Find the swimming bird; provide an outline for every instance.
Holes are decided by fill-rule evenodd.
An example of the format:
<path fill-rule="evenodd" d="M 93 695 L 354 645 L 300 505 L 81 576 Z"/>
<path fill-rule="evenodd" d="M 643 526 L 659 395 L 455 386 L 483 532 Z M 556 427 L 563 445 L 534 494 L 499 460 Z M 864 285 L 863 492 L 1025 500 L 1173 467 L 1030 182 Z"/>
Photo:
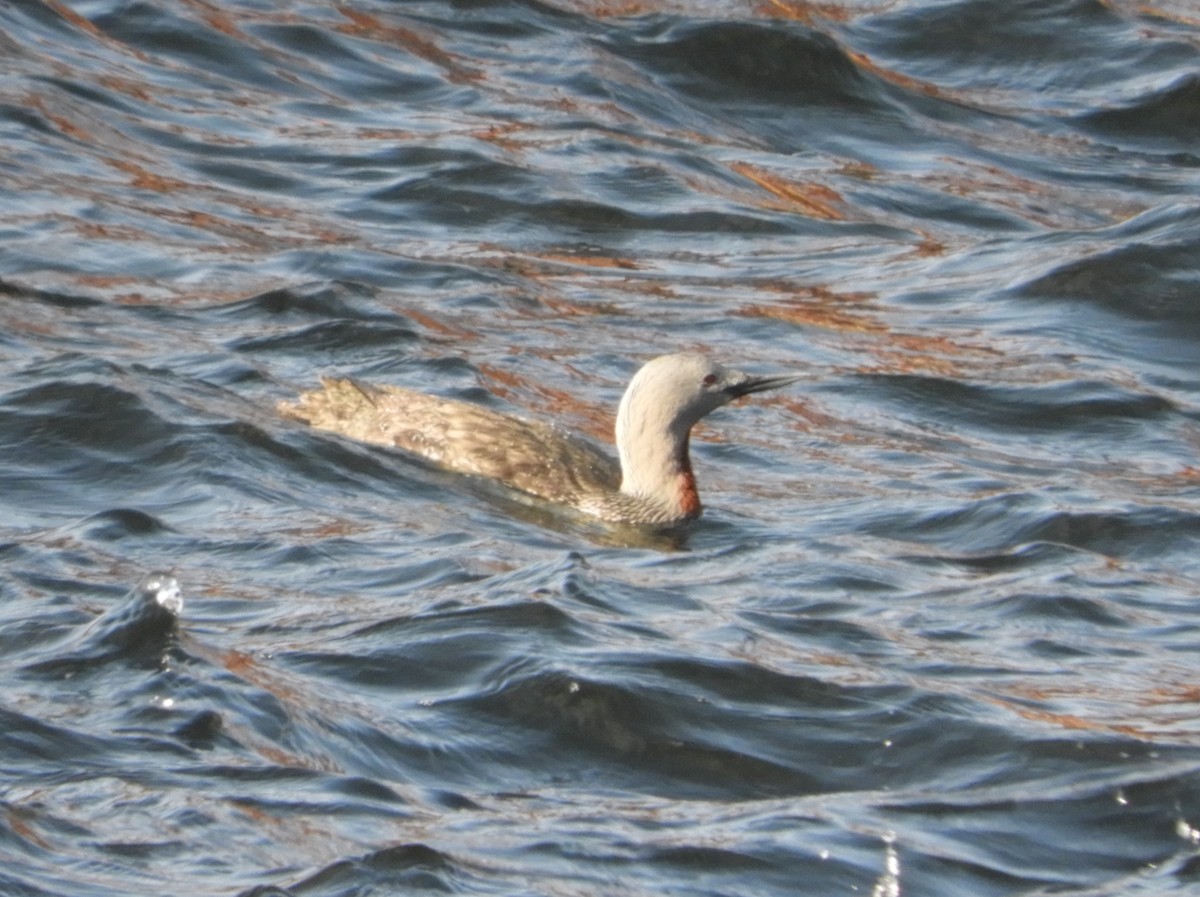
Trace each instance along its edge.
<path fill-rule="evenodd" d="M 444 399 L 392 386 L 370 386 L 353 380 L 323 378 L 321 388 L 302 393 L 296 403 L 280 402 L 278 408 L 284 416 L 370 443 L 408 450 L 452 471 L 494 479 L 510 487 L 611 523 L 660 528 L 670 527 L 698 517 L 702 510 L 689 453 L 691 427 L 711 412 L 741 396 L 781 387 L 799 380 L 803 375 L 756 376 L 727 368 L 698 353 L 662 355 L 648 362 L 636 373 L 620 401 L 615 426 L 619 463 L 588 441 L 547 424 L 506 415 L 466 402 Z"/>

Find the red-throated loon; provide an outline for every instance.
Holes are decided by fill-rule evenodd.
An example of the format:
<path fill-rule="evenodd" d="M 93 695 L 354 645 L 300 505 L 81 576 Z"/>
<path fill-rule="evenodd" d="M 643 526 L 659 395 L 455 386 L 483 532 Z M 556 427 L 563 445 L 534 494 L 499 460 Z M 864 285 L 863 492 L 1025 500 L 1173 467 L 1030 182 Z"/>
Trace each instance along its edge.
<path fill-rule="evenodd" d="M 619 465 L 592 444 L 546 424 L 502 414 L 467 402 L 448 400 L 392 386 L 370 386 L 343 379 L 322 379 L 322 388 L 303 393 L 295 403 L 279 402 L 281 414 L 363 441 L 408 450 L 452 471 L 495 479 L 508 486 L 613 523 L 665 528 L 698 517 L 702 511 L 689 456 L 689 431 L 700 419 L 736 398 L 793 383 L 803 375 L 756 376 L 727 368 L 697 353 L 663 355 L 648 362 L 634 376 L 619 405 L 616 424 Z"/>

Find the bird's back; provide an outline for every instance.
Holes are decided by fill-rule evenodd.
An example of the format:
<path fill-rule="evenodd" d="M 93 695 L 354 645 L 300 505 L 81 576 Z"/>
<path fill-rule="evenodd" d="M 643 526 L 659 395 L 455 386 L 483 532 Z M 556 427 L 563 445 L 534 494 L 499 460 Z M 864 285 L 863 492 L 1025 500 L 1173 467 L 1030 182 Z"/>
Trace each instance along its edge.
<path fill-rule="evenodd" d="M 577 506 L 600 495 L 618 492 L 622 480 L 618 464 L 589 442 L 546 424 L 502 414 L 472 403 L 446 399 L 392 386 L 369 386 L 345 379 L 323 379 L 321 389 L 304 392 L 296 403 L 279 403 L 282 414 L 365 442 L 397 448 L 417 454 L 449 470 L 490 478 L 550 501 Z"/>

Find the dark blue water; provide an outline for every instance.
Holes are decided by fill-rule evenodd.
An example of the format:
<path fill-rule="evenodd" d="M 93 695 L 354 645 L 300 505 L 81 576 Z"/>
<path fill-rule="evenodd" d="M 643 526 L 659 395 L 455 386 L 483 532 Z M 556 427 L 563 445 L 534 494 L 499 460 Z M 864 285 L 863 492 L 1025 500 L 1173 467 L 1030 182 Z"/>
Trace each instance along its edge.
<path fill-rule="evenodd" d="M 1129 895 L 1200 892 L 1200 13 L 1192 2 L 562 2 L 11 1 L 0 6 L 0 704 L 0 893 L 14 897 L 484 895 Z M 800 369 L 810 381 L 714 414 L 692 440 L 706 515 L 679 543 L 630 541 L 520 506 L 398 455 L 280 420 L 273 407 L 329 373 L 409 386 L 556 421 L 604 439 L 626 379 L 649 356 L 695 349 L 761 373 Z M 133 585 L 156 570 L 180 580 L 183 611 L 167 613 Z"/>

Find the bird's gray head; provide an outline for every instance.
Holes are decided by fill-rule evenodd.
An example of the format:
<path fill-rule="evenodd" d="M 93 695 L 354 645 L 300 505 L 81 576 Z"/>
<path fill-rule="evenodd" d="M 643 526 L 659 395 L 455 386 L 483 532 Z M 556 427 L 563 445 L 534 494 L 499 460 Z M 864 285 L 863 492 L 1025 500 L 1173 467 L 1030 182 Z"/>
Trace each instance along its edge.
<path fill-rule="evenodd" d="M 800 379 L 799 375 L 756 376 L 725 367 L 705 356 L 693 353 L 680 353 L 658 357 L 645 364 L 633 378 L 622 401 L 618 419 L 626 416 L 631 424 L 635 419 L 655 418 L 671 429 L 681 428 L 685 431 L 705 416 L 736 398 L 752 393 L 779 387 Z"/>

